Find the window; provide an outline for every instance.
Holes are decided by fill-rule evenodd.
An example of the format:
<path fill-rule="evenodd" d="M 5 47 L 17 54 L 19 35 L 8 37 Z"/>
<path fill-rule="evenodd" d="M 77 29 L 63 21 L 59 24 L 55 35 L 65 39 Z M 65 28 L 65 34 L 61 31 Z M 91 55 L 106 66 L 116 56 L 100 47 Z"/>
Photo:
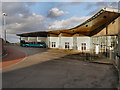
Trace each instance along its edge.
<path fill-rule="evenodd" d="M 25 41 L 23 40 L 20 41 L 22 42 L 20 43 L 25 44 Z"/>
<path fill-rule="evenodd" d="M 37 42 L 37 44 L 46 44 L 43 42 Z"/>
<path fill-rule="evenodd" d="M 65 42 L 65 48 L 68 49 L 69 49 L 69 42 Z"/>
<path fill-rule="evenodd" d="M 52 47 L 56 47 L 56 42 L 52 42 Z"/>
<path fill-rule="evenodd" d="M 86 43 L 81 43 L 81 50 L 86 50 Z"/>
<path fill-rule="evenodd" d="M 25 42 L 25 44 L 29 44 L 29 42 Z"/>
<path fill-rule="evenodd" d="M 35 42 L 32 42 L 32 44 L 35 44 Z"/>

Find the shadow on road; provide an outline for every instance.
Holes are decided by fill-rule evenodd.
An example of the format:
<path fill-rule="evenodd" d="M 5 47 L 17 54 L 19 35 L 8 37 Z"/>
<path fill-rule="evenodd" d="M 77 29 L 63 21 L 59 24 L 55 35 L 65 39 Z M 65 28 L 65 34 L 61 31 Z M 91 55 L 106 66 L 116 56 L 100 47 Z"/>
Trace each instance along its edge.
<path fill-rule="evenodd" d="M 7 55 L 3 57 L 2 58 L 2 62 L 11 61 L 21 59 L 25 57 L 25 56 L 29 56 L 39 53 L 45 52 L 47 49 L 44 49 L 44 50 L 41 48 L 31 48 L 33 47 L 29 48 L 17 46 L 13 46 L 7 45 L 9 46 L 5 46 L 5 50 L 7 51 Z M 37 49 L 35 50 L 33 52 L 33 49 Z"/>
<path fill-rule="evenodd" d="M 81 60 L 73 59 L 69 58 L 74 56 L 67 55 L 66 56 L 54 59 L 49 60 L 44 62 L 39 62 L 36 64 L 25 67 L 22 67 L 23 64 L 18 64 L 18 68 L 20 66 L 21 68 L 16 69 L 16 67 L 10 67 L 14 69 L 10 71 L 3 72 L 3 80 L 2 85 L 3 83 L 3 88 L 116 88 L 116 86 L 118 82 L 118 77 L 115 70 L 112 65 L 96 64 L 85 62 Z M 36 59 L 34 61 L 28 62 L 30 63 L 34 63 L 34 62 Z M 27 64 L 27 62 L 22 62 L 25 64 Z M 33 54 L 35 55 L 36 52 L 37 55 L 37 51 Z M 55 54 L 59 54 L 61 53 L 57 53 Z M 53 56 L 50 57 L 54 57 L 54 54 Z M 31 53 L 28 54 L 31 55 Z M 43 58 L 46 59 L 46 57 Z M 40 57 L 39 60 L 41 59 Z"/>

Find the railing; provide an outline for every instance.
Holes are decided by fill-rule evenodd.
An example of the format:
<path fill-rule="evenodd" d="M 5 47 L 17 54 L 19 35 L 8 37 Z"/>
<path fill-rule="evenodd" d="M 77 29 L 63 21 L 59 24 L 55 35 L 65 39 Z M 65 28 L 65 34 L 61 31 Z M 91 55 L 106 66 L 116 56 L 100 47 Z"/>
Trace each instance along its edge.
<path fill-rule="evenodd" d="M 120 73 L 120 55 L 117 54 L 116 58 L 116 62 L 115 62 L 117 67 Z"/>

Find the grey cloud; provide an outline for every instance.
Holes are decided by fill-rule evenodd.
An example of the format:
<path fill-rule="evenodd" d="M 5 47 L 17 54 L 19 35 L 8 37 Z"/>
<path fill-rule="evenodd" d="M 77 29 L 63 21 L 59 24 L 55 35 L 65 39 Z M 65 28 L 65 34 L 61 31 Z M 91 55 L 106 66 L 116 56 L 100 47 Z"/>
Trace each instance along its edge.
<path fill-rule="evenodd" d="M 36 4 L 36 2 L 27 2 L 25 3 L 29 6 L 32 6 Z"/>
<path fill-rule="evenodd" d="M 15 37 L 17 36 L 14 34 L 7 34 L 7 35 L 6 39 L 10 41 L 9 42 L 15 43 L 13 42 L 19 42 L 19 37 Z"/>
<path fill-rule="evenodd" d="M 10 33 L 14 33 L 14 34 L 22 32 L 22 33 L 25 32 L 34 31 L 39 30 L 46 29 L 45 26 L 44 21 L 44 17 L 40 15 L 36 15 L 34 16 L 30 16 L 25 19 L 24 18 L 20 18 L 20 22 L 19 20 L 13 23 L 7 25 L 7 29 L 9 29 L 8 32 Z"/>
<path fill-rule="evenodd" d="M 118 9 L 120 9 L 120 0 L 118 3 Z"/>
<path fill-rule="evenodd" d="M 17 41 L 19 37 L 15 35 L 19 33 L 29 32 L 44 30 L 48 29 L 46 28 L 46 24 L 45 24 L 46 22 L 44 16 L 34 13 L 31 12 L 28 6 L 27 6 L 23 3 L 15 3 L 11 2 L 9 3 L 4 3 L 2 6 L 3 9 L 6 14 L 7 12 L 8 16 L 6 18 L 6 22 L 7 22 L 6 26 L 7 32 L 7 37 L 8 41 L 16 42 Z"/>
<path fill-rule="evenodd" d="M 118 2 L 89 2 L 89 3 L 85 9 L 86 10 L 91 9 L 95 9 L 93 8 L 98 7 L 96 9 L 88 13 L 88 17 L 90 15 L 94 15 L 96 12 L 102 8 L 107 7 L 117 8 L 118 6 Z"/>
<path fill-rule="evenodd" d="M 61 16 L 64 15 L 68 14 L 68 12 L 63 12 L 65 11 L 60 10 L 57 8 L 51 8 L 53 9 L 49 10 L 49 14 L 47 16 L 51 18 L 56 18 Z"/>
<path fill-rule="evenodd" d="M 78 17 L 73 17 L 75 16 L 72 17 L 65 20 L 61 20 L 59 21 L 57 20 L 52 23 L 51 24 L 49 27 L 49 29 L 55 30 L 60 29 L 66 29 L 71 28 L 77 25 L 81 24 L 81 22 L 82 22 L 89 18 L 89 16 L 85 17 L 80 17 L 82 18 Z"/>
<path fill-rule="evenodd" d="M 97 6 L 101 7 L 99 8 L 110 7 L 114 7 L 112 8 L 118 7 L 118 2 L 97 2 L 96 5 Z"/>
<path fill-rule="evenodd" d="M 75 5 L 78 5 L 79 3 L 79 5 L 83 3 L 84 2 L 63 2 L 65 3 L 61 3 L 56 6 L 59 7 L 67 7 L 73 5 L 71 6 Z"/>
<path fill-rule="evenodd" d="M 88 16 L 92 16 L 93 15 L 99 11 L 99 9 L 96 9 L 92 11 L 87 14 Z"/>
<path fill-rule="evenodd" d="M 2 4 L 2 10 L 3 12 L 7 12 L 8 15 L 13 15 L 21 13 L 25 15 L 26 16 L 28 16 L 30 13 L 29 7 L 25 6 L 24 3 L 20 2 L 8 2 L 10 3 L 5 2 L 3 3 Z"/>

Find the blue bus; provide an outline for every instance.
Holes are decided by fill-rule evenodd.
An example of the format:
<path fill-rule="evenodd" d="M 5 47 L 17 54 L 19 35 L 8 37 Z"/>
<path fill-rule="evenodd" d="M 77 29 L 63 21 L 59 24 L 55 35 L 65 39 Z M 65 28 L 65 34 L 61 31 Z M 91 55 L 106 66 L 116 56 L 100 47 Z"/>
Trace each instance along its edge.
<path fill-rule="evenodd" d="M 45 42 L 41 42 L 29 41 L 26 42 L 25 40 L 21 40 L 20 42 L 20 46 L 25 47 L 37 47 L 46 48 L 46 43 Z"/>

